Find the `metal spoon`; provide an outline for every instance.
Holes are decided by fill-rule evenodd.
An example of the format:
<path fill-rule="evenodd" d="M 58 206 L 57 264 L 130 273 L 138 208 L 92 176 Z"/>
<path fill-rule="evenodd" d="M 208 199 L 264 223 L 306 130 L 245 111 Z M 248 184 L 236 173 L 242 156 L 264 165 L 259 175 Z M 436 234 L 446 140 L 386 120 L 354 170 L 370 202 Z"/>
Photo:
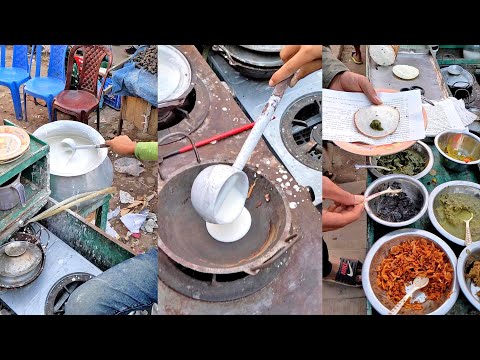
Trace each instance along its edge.
<path fill-rule="evenodd" d="M 467 220 L 462 220 L 465 222 L 466 226 L 466 231 L 465 244 L 467 247 L 471 245 L 472 244 L 472 240 L 470 228 L 470 222 L 473 218 L 473 213 L 471 213 L 471 217 Z"/>
<path fill-rule="evenodd" d="M 374 199 L 377 197 L 387 194 L 397 194 L 403 191 L 401 190 L 403 189 L 393 189 L 390 187 L 387 189 L 371 195 L 365 198 L 364 201 L 365 203 Z"/>
<path fill-rule="evenodd" d="M 62 146 L 63 145 L 69 147 L 72 152 L 74 152 L 79 149 L 84 149 L 101 148 L 105 148 L 110 146 L 106 144 L 103 144 L 82 145 L 78 146 L 74 140 L 70 138 L 66 138 L 61 141 Z"/>
<path fill-rule="evenodd" d="M 394 308 L 389 311 L 388 315 L 397 315 L 407 300 L 412 296 L 414 292 L 428 285 L 429 281 L 429 278 L 425 277 L 418 277 L 418 276 L 414 279 L 413 284 L 413 286 L 407 294 L 396 304 Z"/>
<path fill-rule="evenodd" d="M 359 169 L 366 168 L 373 168 L 380 169 L 388 171 L 392 171 L 392 169 L 386 167 L 374 165 L 366 165 L 356 164 L 354 165 L 357 170 Z"/>

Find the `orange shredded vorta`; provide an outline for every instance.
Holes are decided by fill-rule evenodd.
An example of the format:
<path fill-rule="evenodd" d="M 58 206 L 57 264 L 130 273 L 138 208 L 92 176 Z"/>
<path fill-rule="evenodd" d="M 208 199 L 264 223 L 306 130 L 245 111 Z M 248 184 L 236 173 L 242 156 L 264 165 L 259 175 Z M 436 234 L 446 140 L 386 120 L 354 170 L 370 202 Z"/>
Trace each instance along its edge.
<path fill-rule="evenodd" d="M 429 281 L 428 285 L 420 291 L 424 292 L 429 300 L 438 300 L 451 286 L 453 279 L 453 268 L 446 253 L 438 247 L 432 242 L 422 238 L 413 238 L 405 241 L 398 245 L 391 248 L 388 255 L 377 268 L 377 283 L 379 287 L 385 291 L 390 300 L 396 303 L 401 300 L 406 293 L 405 289 L 417 276 L 428 277 Z M 406 309 L 422 310 L 422 305 L 418 303 L 411 304 L 408 300 L 404 306 Z"/>

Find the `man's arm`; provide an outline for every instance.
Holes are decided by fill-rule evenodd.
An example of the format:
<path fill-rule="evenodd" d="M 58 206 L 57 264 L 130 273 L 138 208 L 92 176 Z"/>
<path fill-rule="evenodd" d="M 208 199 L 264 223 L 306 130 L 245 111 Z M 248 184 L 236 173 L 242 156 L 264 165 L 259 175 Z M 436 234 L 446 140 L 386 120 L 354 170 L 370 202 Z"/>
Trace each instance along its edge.
<path fill-rule="evenodd" d="M 348 71 L 348 69 L 341 61 L 334 57 L 329 46 L 325 45 L 323 47 L 323 88 L 329 88 L 332 81 L 335 76 L 343 72 Z"/>

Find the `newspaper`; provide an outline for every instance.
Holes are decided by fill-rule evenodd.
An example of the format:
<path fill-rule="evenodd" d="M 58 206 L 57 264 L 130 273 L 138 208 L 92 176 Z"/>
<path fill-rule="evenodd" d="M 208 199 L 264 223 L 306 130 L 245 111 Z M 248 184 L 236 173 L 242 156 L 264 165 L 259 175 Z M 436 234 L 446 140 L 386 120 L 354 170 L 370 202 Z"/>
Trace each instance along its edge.
<path fill-rule="evenodd" d="M 324 140 L 351 142 L 360 142 L 372 145 L 382 145 L 400 142 L 419 140 L 425 138 L 425 128 L 422 107 L 421 95 L 419 90 L 391 93 L 383 92 L 379 92 L 378 95 L 384 104 L 392 106 L 398 109 L 400 113 L 400 124 L 394 133 L 383 138 L 379 139 L 373 139 L 360 133 L 356 127 L 354 121 L 354 115 L 357 110 L 372 104 L 363 93 L 353 92 L 344 92 L 324 89 L 322 96 L 322 135 Z"/>
<path fill-rule="evenodd" d="M 459 100 L 450 96 L 449 98 L 441 101 L 434 102 L 435 106 L 427 104 L 424 106 L 427 113 L 428 123 L 426 134 L 427 137 L 434 137 L 441 132 L 447 130 L 463 130 L 469 125 L 477 119 L 477 116 L 466 109 L 463 100 Z"/>

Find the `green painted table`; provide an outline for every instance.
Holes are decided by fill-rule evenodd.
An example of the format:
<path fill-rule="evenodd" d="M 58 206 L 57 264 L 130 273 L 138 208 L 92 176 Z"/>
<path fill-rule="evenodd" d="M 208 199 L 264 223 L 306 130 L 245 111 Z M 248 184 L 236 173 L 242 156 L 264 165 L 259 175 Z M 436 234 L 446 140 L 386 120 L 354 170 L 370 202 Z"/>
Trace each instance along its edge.
<path fill-rule="evenodd" d="M 28 150 L 18 159 L 10 163 L 0 165 L 0 185 L 21 173 L 21 182 L 24 186 L 26 198 L 26 205 L 23 207 L 19 204 L 11 210 L 4 211 L 0 211 L 0 245 L 7 241 L 10 236 L 19 229 L 24 222 L 33 216 L 45 205 L 50 194 L 49 177 L 49 168 L 48 159 L 49 145 L 31 134 L 30 134 L 30 145 Z M 17 126 L 13 123 L 5 120 L 5 125 L 10 126 Z"/>
<path fill-rule="evenodd" d="M 434 164 L 433 168 L 436 172 L 435 176 L 428 174 L 419 180 L 425 185 L 430 194 L 437 185 L 450 181 L 458 180 L 469 181 L 479 184 L 480 176 L 480 171 L 478 166 L 474 165 L 467 167 L 465 171 L 461 172 L 452 172 L 445 168 L 440 162 L 440 155 L 433 143 L 427 145 L 429 145 L 434 155 Z M 413 228 L 423 229 L 436 235 L 446 241 L 458 257 L 460 253 L 464 248 L 445 239 L 433 226 L 430 221 L 427 213 L 420 219 L 408 227 Z M 368 235 L 367 239 L 369 249 L 373 243 L 384 235 L 397 229 L 384 226 L 377 223 L 368 217 L 367 226 Z M 480 314 L 468 301 L 460 290 L 460 294 L 458 299 L 452 310 L 447 314 Z M 376 179 L 369 171 L 367 179 L 367 186 L 371 184 Z M 377 314 L 375 310 L 371 308 L 371 304 L 367 300 L 367 314 Z M 431 180 L 436 179 L 436 183 Z"/>

